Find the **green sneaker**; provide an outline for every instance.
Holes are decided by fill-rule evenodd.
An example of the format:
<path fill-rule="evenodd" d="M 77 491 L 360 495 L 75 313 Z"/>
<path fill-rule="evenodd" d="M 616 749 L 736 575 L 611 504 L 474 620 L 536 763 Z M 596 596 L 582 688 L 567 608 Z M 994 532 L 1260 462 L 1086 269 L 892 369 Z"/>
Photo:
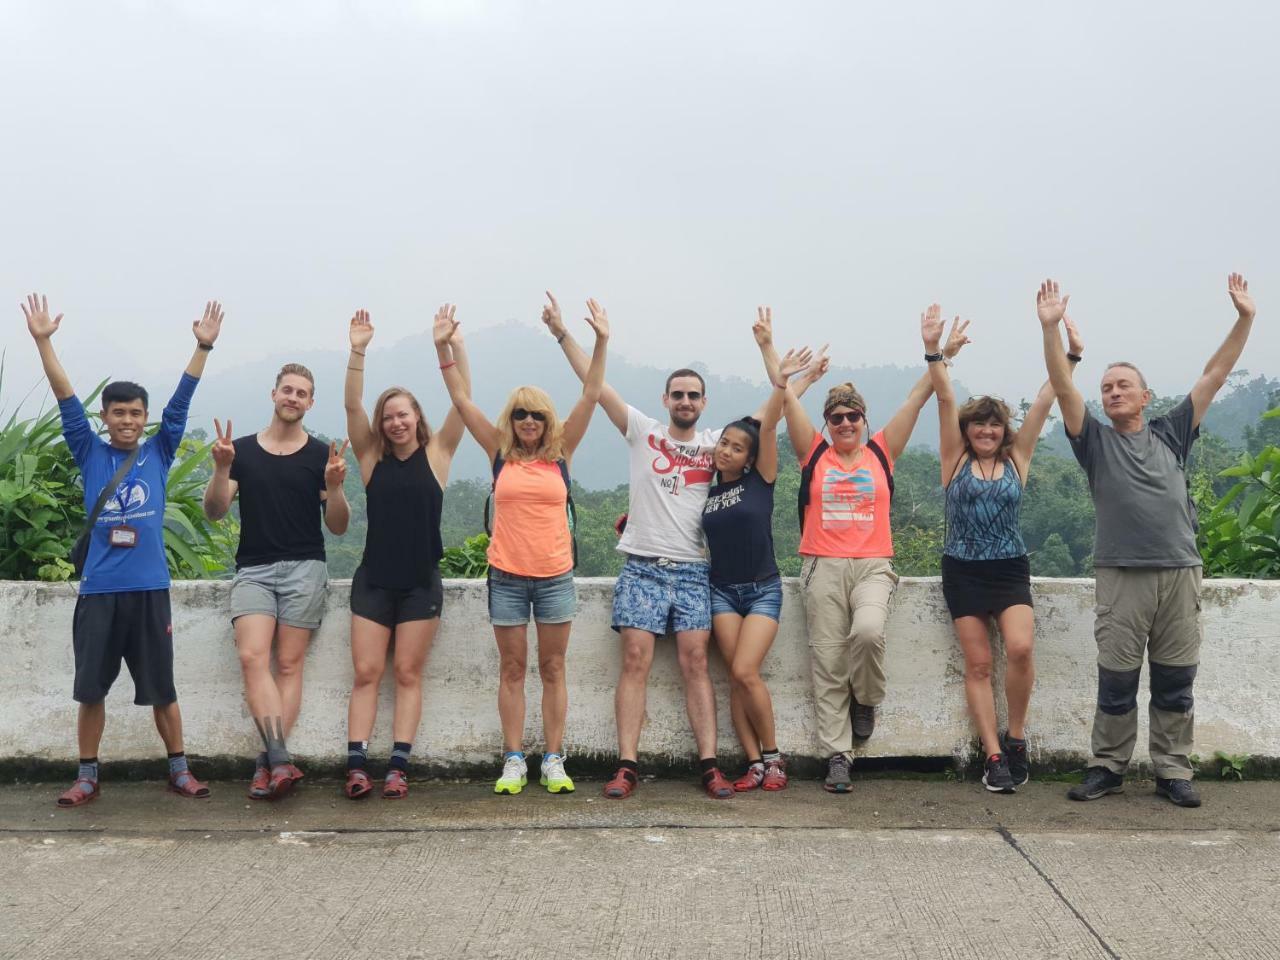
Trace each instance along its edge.
<path fill-rule="evenodd" d="M 562 793 L 573 793 L 575 788 L 573 782 L 564 769 L 564 758 L 557 754 L 548 754 L 542 759 L 540 784 L 547 788 L 548 792 L 555 794 Z"/>
<path fill-rule="evenodd" d="M 525 760 L 522 756 L 512 754 L 505 757 L 503 770 L 494 787 L 494 793 L 513 795 L 519 794 L 527 783 L 527 766 Z"/>

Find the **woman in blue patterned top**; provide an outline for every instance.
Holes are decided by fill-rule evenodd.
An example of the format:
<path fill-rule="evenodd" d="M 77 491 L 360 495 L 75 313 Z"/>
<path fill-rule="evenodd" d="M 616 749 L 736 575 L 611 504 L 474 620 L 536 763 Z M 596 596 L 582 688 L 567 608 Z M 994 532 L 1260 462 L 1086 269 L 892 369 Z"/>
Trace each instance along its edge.
<path fill-rule="evenodd" d="M 1033 453 L 1056 395 L 1048 382 L 1041 388 L 1016 431 L 1007 404 L 990 396 L 973 397 L 957 410 L 955 395 L 940 348 L 943 326 L 940 307 L 934 303 L 921 317 L 921 332 L 939 411 L 941 479 L 945 490 L 946 537 L 942 562 L 943 592 L 965 660 L 965 690 L 967 705 L 982 742 L 985 761 L 983 783 L 990 792 L 1012 793 L 1030 778 L 1024 728 L 1034 678 L 1033 645 L 1034 626 L 1028 553 L 1020 531 L 1020 505 Z M 994 618 L 1005 644 L 1008 730 L 999 736 L 991 677 L 992 651 L 989 641 L 989 618 Z M 1077 363 L 1083 348 L 1076 327 L 1067 319 L 1070 358 Z"/>

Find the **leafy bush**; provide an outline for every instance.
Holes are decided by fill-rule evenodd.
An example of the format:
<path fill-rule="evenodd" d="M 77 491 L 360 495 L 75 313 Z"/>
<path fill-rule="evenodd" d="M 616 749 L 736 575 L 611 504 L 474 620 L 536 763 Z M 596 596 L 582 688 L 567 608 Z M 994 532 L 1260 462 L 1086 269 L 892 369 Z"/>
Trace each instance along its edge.
<path fill-rule="evenodd" d="M 439 565 L 441 574 L 445 578 L 477 579 L 486 577 L 488 572 L 487 549 L 490 540 L 487 534 L 482 533 L 466 539 L 462 545 L 447 548 Z"/>
<path fill-rule="evenodd" d="M 1220 472 L 1221 477 L 1236 478 L 1237 482 L 1200 517 L 1199 539 L 1206 577 L 1280 578 L 1280 446 L 1268 445 L 1254 454 L 1246 452 L 1241 455 L 1237 464 Z M 1280 419 L 1280 406 L 1263 414 L 1263 421 Z"/>

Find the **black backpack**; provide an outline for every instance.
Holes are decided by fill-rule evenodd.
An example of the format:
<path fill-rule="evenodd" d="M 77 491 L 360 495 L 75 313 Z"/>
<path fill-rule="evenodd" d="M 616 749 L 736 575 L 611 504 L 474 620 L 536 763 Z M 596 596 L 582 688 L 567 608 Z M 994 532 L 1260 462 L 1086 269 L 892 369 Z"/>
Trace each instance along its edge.
<path fill-rule="evenodd" d="M 807 463 L 802 466 L 798 496 L 798 506 L 800 531 L 803 532 L 806 511 L 809 504 L 811 483 L 818 460 L 829 447 L 829 442 L 822 438 Z M 895 488 L 893 474 L 884 451 L 874 439 L 869 439 L 867 445 L 879 461 L 886 477 L 891 507 Z"/>
<path fill-rule="evenodd" d="M 571 491 L 571 482 L 567 462 L 562 458 L 558 458 L 555 462 L 559 469 L 567 490 L 567 515 L 572 545 L 573 569 L 578 567 L 578 546 L 576 538 L 576 510 Z M 491 507 L 497 480 L 505 462 L 500 454 L 496 454 L 493 463 L 491 489 L 484 504 L 484 527 L 486 534 L 492 535 L 491 522 Z"/>

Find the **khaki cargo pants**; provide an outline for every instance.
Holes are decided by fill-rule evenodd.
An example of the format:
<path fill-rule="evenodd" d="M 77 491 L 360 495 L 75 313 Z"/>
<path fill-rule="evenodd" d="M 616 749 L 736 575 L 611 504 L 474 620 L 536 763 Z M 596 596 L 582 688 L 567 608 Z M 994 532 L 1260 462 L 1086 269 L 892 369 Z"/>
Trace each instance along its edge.
<path fill-rule="evenodd" d="M 1098 696 L 1091 741 L 1093 764 L 1123 775 L 1133 754 L 1137 736 L 1137 696 L 1145 649 L 1150 664 L 1149 751 L 1157 778 L 1190 779 L 1193 771 L 1188 756 L 1192 749 L 1194 730 L 1193 688 L 1203 631 L 1199 623 L 1201 567 L 1169 568 L 1100 567 L 1095 570 L 1096 582 L 1095 638 L 1098 646 Z"/>
<path fill-rule="evenodd" d="M 805 556 L 801 569 L 801 591 L 806 617 L 820 748 L 825 756 L 853 750 L 851 695 L 862 705 L 879 706 L 885 697 L 885 626 L 889 604 L 898 580 L 889 558 L 850 559 Z"/>

